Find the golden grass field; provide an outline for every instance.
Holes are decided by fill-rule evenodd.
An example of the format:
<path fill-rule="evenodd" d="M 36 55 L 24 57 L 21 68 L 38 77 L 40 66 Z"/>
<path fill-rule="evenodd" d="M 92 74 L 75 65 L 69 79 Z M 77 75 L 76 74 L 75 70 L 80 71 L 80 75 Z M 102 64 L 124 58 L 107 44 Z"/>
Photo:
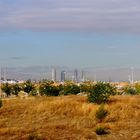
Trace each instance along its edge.
<path fill-rule="evenodd" d="M 3 106 L 0 110 L 0 140 L 27 140 L 31 139 L 38 140 L 38 139 L 43 140 L 140 140 L 140 96 L 117 96 L 111 97 L 110 102 L 104 107 L 109 111 L 109 115 L 106 117 L 102 123 L 97 122 L 95 118 L 95 113 L 99 106 L 99 105 L 92 104 L 87 102 L 87 97 L 75 96 L 62 96 L 58 97 L 30 97 L 26 99 L 18 99 L 20 98 L 12 99 L 3 99 Z M 95 133 L 95 128 L 100 125 L 106 127 L 110 133 L 105 135 L 100 136 Z"/>

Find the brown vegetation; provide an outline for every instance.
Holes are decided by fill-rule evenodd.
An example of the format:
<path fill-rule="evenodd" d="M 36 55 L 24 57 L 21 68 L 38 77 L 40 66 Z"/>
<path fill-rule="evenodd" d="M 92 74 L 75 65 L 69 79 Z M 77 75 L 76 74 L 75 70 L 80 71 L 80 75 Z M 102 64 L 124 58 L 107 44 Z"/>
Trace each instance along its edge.
<path fill-rule="evenodd" d="M 57 97 L 30 97 L 26 99 L 4 99 L 2 108 L 0 108 L 0 140 L 26 140 L 36 138 L 36 139 L 53 140 L 139 140 L 140 138 L 140 96 L 117 96 L 111 97 L 110 102 L 104 106 L 109 112 L 105 119 L 100 123 L 96 120 L 95 115 L 96 111 L 99 107 L 99 105 L 92 104 L 87 102 L 87 97 L 71 96 L 61 96 Z M 95 129 L 99 126 L 104 126 L 110 133 L 105 135 L 99 136 L 95 133 Z"/>

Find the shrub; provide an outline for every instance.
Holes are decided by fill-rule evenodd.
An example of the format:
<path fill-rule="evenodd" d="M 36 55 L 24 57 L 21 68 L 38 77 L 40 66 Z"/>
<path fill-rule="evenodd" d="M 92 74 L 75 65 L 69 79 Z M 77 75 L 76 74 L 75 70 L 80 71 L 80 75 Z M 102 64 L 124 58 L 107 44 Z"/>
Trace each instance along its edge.
<path fill-rule="evenodd" d="M 89 83 L 82 83 L 80 86 L 80 92 L 85 92 L 90 93 L 93 88 L 93 84 Z"/>
<path fill-rule="evenodd" d="M 37 96 L 38 94 L 36 89 L 34 89 L 30 91 L 29 95 L 33 96 Z"/>
<path fill-rule="evenodd" d="M 108 111 L 105 109 L 103 105 L 101 105 L 98 109 L 95 114 L 96 119 L 100 122 L 102 122 L 103 119 L 108 115 Z"/>
<path fill-rule="evenodd" d="M 124 90 L 126 94 L 133 95 L 137 95 L 138 93 L 136 89 L 137 88 L 131 87 L 126 87 Z"/>
<path fill-rule="evenodd" d="M 140 94 L 140 83 L 136 83 L 135 85 L 135 89 L 136 89 L 138 94 Z"/>
<path fill-rule="evenodd" d="M 101 126 L 97 126 L 95 130 L 95 131 L 97 135 L 101 135 L 108 134 L 109 133 L 105 127 Z"/>
<path fill-rule="evenodd" d="M 3 103 L 1 99 L 0 100 L 0 109 L 3 105 Z"/>
<path fill-rule="evenodd" d="M 33 90 L 35 89 L 35 88 L 31 81 L 29 80 L 27 80 L 24 84 L 23 82 L 22 89 L 23 91 L 27 93 L 29 93 Z"/>
<path fill-rule="evenodd" d="M 41 140 L 41 138 L 36 134 L 30 134 L 27 139 L 28 140 Z"/>
<path fill-rule="evenodd" d="M 2 91 L 6 93 L 7 96 L 9 96 L 12 90 L 11 86 L 7 83 L 1 85 L 3 86 L 1 87 Z"/>
<path fill-rule="evenodd" d="M 109 96 L 110 95 L 102 94 L 94 93 L 90 93 L 88 96 L 88 101 L 91 102 L 95 103 L 100 104 L 108 102 Z"/>
<path fill-rule="evenodd" d="M 100 104 L 108 102 L 110 94 L 111 95 L 115 95 L 116 93 L 116 88 L 108 83 L 100 82 L 98 82 L 93 88 L 91 92 L 88 97 L 88 101 L 91 102 L 95 103 Z"/>
<path fill-rule="evenodd" d="M 21 90 L 20 86 L 17 84 L 13 84 L 15 85 L 11 85 L 11 93 L 17 96 L 18 94 Z"/>
<path fill-rule="evenodd" d="M 65 94 L 63 95 L 75 94 L 75 95 L 79 93 L 80 93 L 80 87 L 79 86 L 72 83 L 68 84 L 70 83 L 67 84 L 62 87 L 62 89 L 61 93 Z"/>
<path fill-rule="evenodd" d="M 58 96 L 60 91 L 60 87 L 58 86 L 51 85 L 53 84 L 50 82 L 42 82 L 44 83 L 40 83 L 39 87 L 39 91 L 40 95 L 53 96 Z"/>

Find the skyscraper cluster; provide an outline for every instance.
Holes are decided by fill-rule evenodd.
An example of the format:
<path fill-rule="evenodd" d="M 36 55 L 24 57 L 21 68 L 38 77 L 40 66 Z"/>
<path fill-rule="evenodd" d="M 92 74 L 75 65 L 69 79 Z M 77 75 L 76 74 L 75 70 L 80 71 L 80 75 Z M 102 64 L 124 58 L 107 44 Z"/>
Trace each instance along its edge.
<path fill-rule="evenodd" d="M 80 81 L 84 82 L 85 78 L 85 73 L 83 70 L 81 74 L 81 79 L 78 74 L 78 70 L 76 68 L 73 72 L 72 77 L 72 81 L 76 82 L 80 82 Z M 60 80 L 61 82 L 65 82 L 66 80 L 66 72 L 65 70 L 62 70 L 60 74 Z M 52 70 L 51 76 L 52 74 L 52 76 L 51 80 L 55 82 L 56 82 L 56 70 L 54 67 Z M 69 79 L 67 79 L 67 80 L 71 80 Z"/>

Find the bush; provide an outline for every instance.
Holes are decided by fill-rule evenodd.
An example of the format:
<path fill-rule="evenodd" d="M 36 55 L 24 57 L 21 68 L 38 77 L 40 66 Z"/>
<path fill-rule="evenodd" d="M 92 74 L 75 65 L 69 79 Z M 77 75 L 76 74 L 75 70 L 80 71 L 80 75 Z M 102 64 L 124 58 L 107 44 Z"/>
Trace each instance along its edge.
<path fill-rule="evenodd" d="M 11 86 L 9 85 L 11 84 L 6 83 L 1 85 L 3 86 L 1 87 L 2 91 L 6 93 L 7 97 L 8 95 L 9 97 L 12 90 Z"/>
<path fill-rule="evenodd" d="M 27 139 L 28 140 L 41 140 L 41 138 L 36 134 L 30 134 Z"/>
<path fill-rule="evenodd" d="M 53 96 L 58 96 L 60 91 L 60 87 L 58 86 L 51 85 L 53 84 L 49 82 L 42 82 L 44 83 L 40 83 L 39 87 L 39 91 L 40 95 Z"/>
<path fill-rule="evenodd" d="M 61 93 L 63 93 L 65 95 L 74 94 L 75 95 L 79 93 L 80 93 L 80 87 L 79 86 L 72 83 L 68 84 L 70 83 L 67 84 L 62 87 L 60 94 Z"/>
<path fill-rule="evenodd" d="M 38 94 L 36 89 L 32 89 L 34 90 L 30 91 L 29 95 L 33 96 L 37 96 Z"/>
<path fill-rule="evenodd" d="M 91 102 L 95 103 L 100 104 L 108 102 L 110 94 L 111 95 L 115 95 L 116 93 L 116 88 L 108 83 L 100 82 L 98 82 L 93 88 L 91 92 L 88 97 L 88 101 Z"/>
<path fill-rule="evenodd" d="M 102 126 L 97 126 L 99 127 L 96 127 L 95 131 L 97 135 L 102 135 L 110 133 L 106 130 L 106 128 Z"/>
<path fill-rule="evenodd" d="M 3 105 L 3 103 L 1 99 L 0 100 L 0 109 Z"/>
<path fill-rule="evenodd" d="M 100 104 L 108 102 L 109 98 L 109 95 L 105 94 L 91 93 L 88 95 L 88 101 L 91 102 L 95 103 Z"/>
<path fill-rule="evenodd" d="M 131 87 L 126 87 L 124 90 L 126 94 L 133 95 L 137 95 L 138 93 L 136 89 L 137 88 Z"/>
<path fill-rule="evenodd" d="M 18 94 L 21 90 L 20 86 L 17 84 L 13 84 L 15 85 L 11 85 L 11 92 L 12 94 L 17 96 Z"/>
<path fill-rule="evenodd" d="M 22 89 L 23 91 L 27 93 L 29 93 L 33 90 L 35 89 L 35 88 L 31 81 L 29 80 L 27 80 L 24 84 L 23 82 Z"/>
<path fill-rule="evenodd" d="M 85 92 L 90 93 L 93 88 L 93 84 L 89 83 L 82 83 L 80 86 L 80 92 Z"/>
<path fill-rule="evenodd" d="M 136 89 L 138 94 L 140 94 L 140 83 L 136 83 L 135 85 L 135 89 Z"/>
<path fill-rule="evenodd" d="M 108 111 L 105 109 L 103 105 L 101 105 L 98 109 L 95 114 L 96 119 L 100 122 L 102 122 L 103 119 L 108 115 Z"/>

